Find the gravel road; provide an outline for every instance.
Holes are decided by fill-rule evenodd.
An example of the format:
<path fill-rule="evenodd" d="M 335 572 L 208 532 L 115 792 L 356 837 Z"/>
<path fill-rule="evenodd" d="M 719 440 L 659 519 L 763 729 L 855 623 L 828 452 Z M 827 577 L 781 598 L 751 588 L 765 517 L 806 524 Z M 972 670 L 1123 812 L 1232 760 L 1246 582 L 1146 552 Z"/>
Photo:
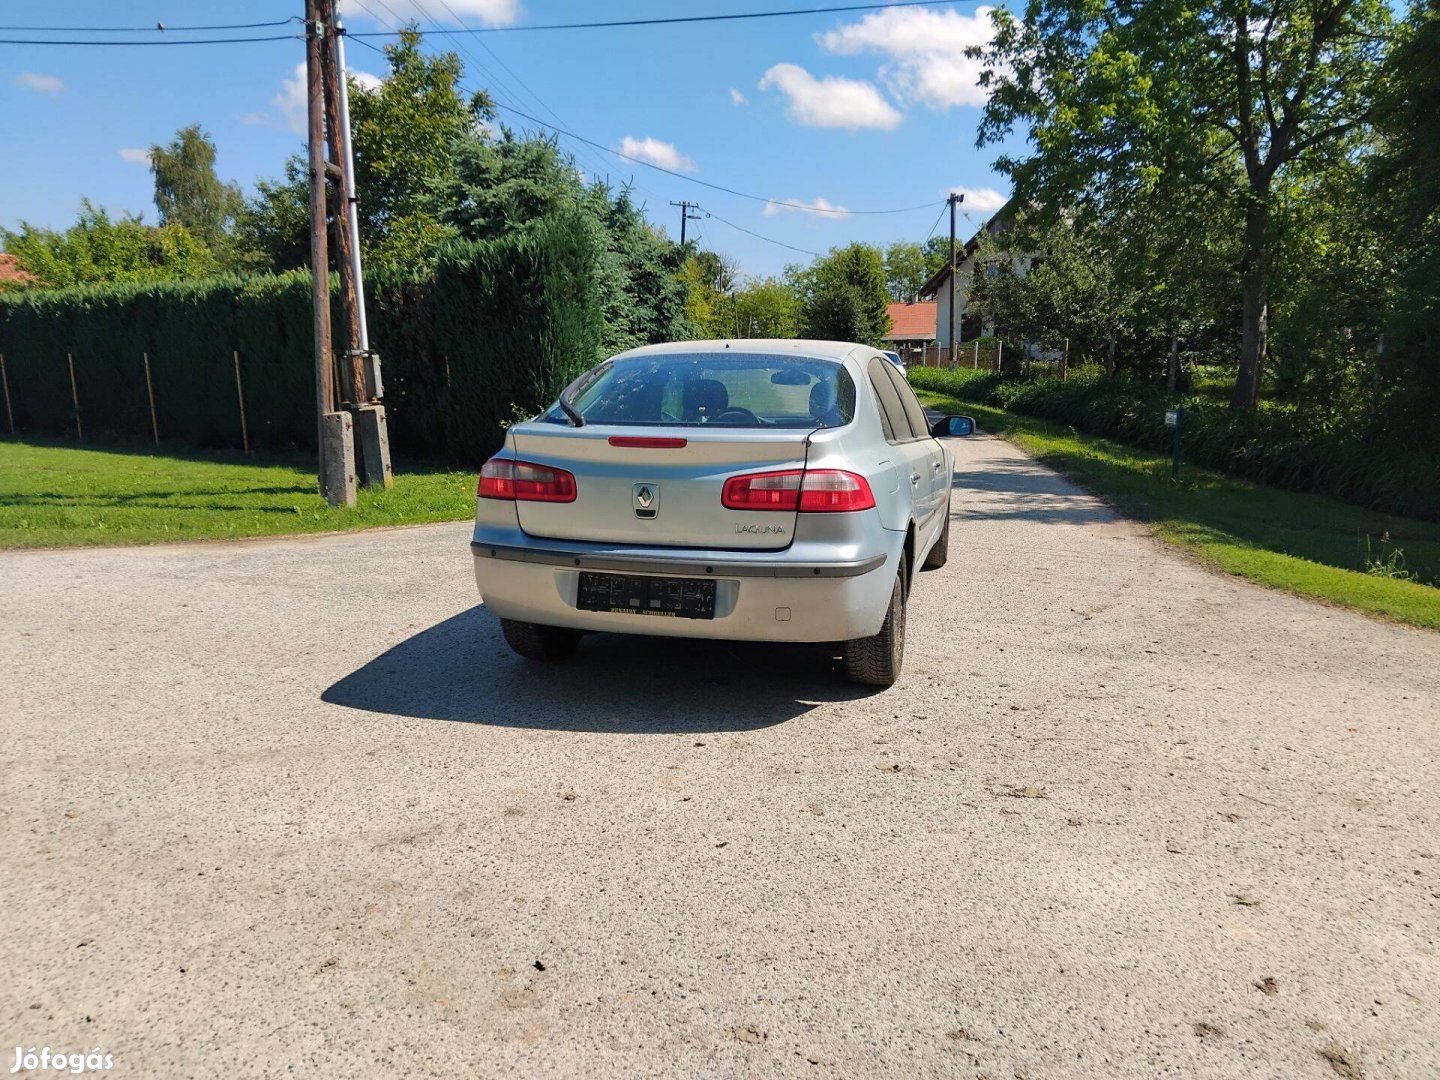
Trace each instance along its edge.
<path fill-rule="evenodd" d="M 1210 575 L 997 439 L 959 442 L 951 562 L 915 588 L 904 680 L 878 695 L 845 685 L 830 650 L 590 637 L 573 665 L 539 669 L 514 659 L 474 594 L 465 524 L 275 541 L 0 555 L 0 668 L 5 678 L 0 794 L 0 1052 L 9 1071 L 16 1046 L 113 1054 L 115 1076 L 1028 1077 L 1437 1077 L 1440 1066 L 1440 638 Z"/>

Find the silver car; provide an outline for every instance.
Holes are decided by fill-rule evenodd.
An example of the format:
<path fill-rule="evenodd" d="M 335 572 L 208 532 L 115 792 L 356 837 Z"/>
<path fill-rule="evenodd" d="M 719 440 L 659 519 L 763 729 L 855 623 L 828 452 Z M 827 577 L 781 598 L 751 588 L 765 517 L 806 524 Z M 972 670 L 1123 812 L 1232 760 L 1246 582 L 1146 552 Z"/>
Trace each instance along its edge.
<path fill-rule="evenodd" d="M 472 551 L 478 588 L 514 651 L 527 658 L 556 659 L 571 654 L 586 630 L 750 641 L 842 642 L 848 675 L 861 683 L 888 686 L 901 673 L 907 600 L 917 570 L 944 566 L 948 550 L 952 454 L 937 436 L 970 434 L 973 420 L 947 416 L 932 426 L 903 375 L 880 352 L 867 346 L 823 341 L 729 340 L 647 346 L 617 355 L 577 378 L 547 413 L 509 428 L 503 449 L 481 471 Z"/>

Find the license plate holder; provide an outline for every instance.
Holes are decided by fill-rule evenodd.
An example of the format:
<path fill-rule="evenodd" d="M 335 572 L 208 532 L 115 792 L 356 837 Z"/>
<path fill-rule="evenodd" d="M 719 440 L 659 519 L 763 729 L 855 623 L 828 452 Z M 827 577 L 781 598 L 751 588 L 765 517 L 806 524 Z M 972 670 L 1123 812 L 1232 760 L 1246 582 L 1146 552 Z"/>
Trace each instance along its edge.
<path fill-rule="evenodd" d="M 701 578 L 663 577 L 601 573 L 582 571 L 579 575 L 577 607 L 582 610 L 676 618 L 711 619 L 715 617 L 716 581 Z"/>

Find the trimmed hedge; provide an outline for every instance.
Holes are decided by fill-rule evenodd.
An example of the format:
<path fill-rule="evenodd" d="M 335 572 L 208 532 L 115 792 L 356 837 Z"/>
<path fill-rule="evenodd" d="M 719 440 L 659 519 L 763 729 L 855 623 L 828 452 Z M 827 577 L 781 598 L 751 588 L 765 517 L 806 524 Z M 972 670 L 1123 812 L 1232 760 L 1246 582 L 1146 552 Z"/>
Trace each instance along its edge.
<path fill-rule="evenodd" d="M 1185 408 L 1183 444 L 1186 461 L 1263 483 L 1330 496 L 1377 510 L 1425 520 L 1440 520 L 1440 458 L 1419 449 L 1408 454 L 1376 447 L 1369 441 L 1366 418 L 1306 417 L 1284 407 L 1264 406 L 1252 412 L 1238 412 L 1215 400 L 1190 396 L 1180 399 Z M 916 387 L 1072 426 L 1076 429 L 1163 453 L 1169 450 L 1172 435 L 1164 423 L 1164 411 L 1175 403 L 1161 388 L 1125 379 L 1085 373 L 1062 382 L 1053 378 L 1024 379 L 984 372 L 916 367 L 909 370 Z"/>
<path fill-rule="evenodd" d="M 81 421 L 86 436 L 149 441 L 151 428 L 142 355 L 148 353 L 161 438 L 207 449 L 242 445 L 232 352 L 239 351 L 251 445 L 276 450 L 315 447 L 313 343 L 309 272 L 12 293 L 0 298 L 0 337 L 17 429 L 26 434 L 75 436 L 68 355 L 73 355 Z M 504 425 L 547 404 L 572 376 L 596 361 L 600 338 L 600 303 L 593 276 L 596 253 L 587 232 L 563 216 L 523 235 L 450 247 L 427 277 L 382 272 L 367 279 L 367 316 L 372 344 L 381 354 L 389 430 L 397 453 L 475 464 L 501 445 Z M 334 327 L 340 327 L 338 293 L 332 279 Z"/>

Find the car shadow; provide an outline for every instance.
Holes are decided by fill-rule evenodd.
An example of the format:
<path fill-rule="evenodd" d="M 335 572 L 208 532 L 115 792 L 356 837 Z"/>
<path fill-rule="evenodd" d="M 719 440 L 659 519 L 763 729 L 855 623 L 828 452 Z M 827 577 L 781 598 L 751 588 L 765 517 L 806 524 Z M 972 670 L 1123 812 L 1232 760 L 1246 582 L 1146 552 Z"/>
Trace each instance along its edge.
<path fill-rule="evenodd" d="M 755 730 L 788 721 L 823 703 L 868 697 L 875 690 L 846 683 L 837 648 L 830 645 L 785 645 L 604 634 L 587 634 L 573 658 L 550 664 L 522 660 L 505 645 L 497 620 L 480 604 L 413 635 L 330 686 L 321 696 L 326 703 L 391 715 L 508 727 L 595 733 L 664 734 Z"/>

